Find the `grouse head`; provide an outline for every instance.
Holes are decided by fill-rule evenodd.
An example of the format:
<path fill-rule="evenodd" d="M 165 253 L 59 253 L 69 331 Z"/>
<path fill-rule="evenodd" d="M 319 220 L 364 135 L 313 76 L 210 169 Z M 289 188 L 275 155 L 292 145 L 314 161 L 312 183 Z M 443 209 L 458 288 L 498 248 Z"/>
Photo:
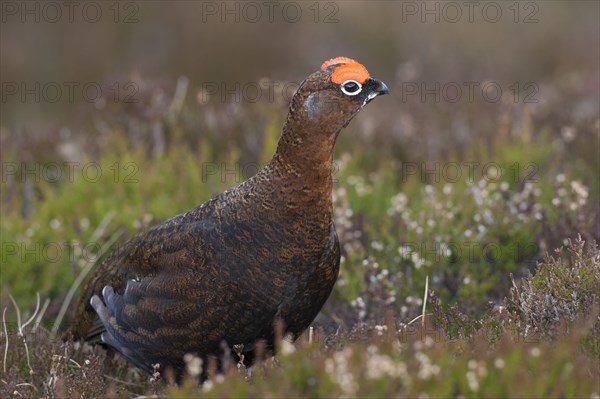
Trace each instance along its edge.
<path fill-rule="evenodd" d="M 345 127 L 360 110 L 376 96 L 389 93 L 387 86 L 382 82 L 371 77 L 368 71 L 363 65 L 352 59 L 344 57 L 337 57 L 323 63 L 320 70 L 308 76 L 298 89 L 292 101 L 292 110 L 300 116 L 305 127 L 309 126 L 337 134 L 341 128 Z"/>
<path fill-rule="evenodd" d="M 382 82 L 371 77 L 366 68 L 355 60 L 345 57 L 337 57 L 323 63 L 320 70 L 308 76 L 300 85 L 292 100 L 282 139 L 285 147 L 290 146 L 295 147 L 299 145 L 310 151 L 325 154 L 332 153 L 336 139 L 341 129 L 348 125 L 354 116 L 367 104 L 377 96 L 389 93 L 388 87 Z M 280 145 L 279 150 L 286 151 Z"/>

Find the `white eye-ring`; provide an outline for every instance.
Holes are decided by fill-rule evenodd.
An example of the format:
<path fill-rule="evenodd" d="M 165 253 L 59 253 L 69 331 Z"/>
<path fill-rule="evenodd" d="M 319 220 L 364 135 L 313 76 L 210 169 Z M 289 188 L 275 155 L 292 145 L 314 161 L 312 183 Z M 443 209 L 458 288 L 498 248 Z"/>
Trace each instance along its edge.
<path fill-rule="evenodd" d="M 361 92 L 362 88 L 361 84 L 353 80 L 346 80 L 341 86 L 341 91 L 347 95 L 352 96 L 356 95 Z"/>

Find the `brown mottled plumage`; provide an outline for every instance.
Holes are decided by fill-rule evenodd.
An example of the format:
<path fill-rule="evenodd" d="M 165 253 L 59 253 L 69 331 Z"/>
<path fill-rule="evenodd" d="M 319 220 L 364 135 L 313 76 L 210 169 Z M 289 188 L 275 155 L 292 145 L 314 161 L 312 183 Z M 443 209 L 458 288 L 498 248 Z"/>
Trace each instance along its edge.
<path fill-rule="evenodd" d="M 282 318 L 287 332 L 296 337 L 312 322 L 330 294 L 337 278 L 340 258 L 339 244 L 332 218 L 332 167 L 334 146 L 337 136 L 363 106 L 376 96 L 388 92 L 385 84 L 369 77 L 367 70 L 355 61 L 339 57 L 327 62 L 301 84 L 291 103 L 290 110 L 275 154 L 271 162 L 255 176 L 194 209 L 174 217 L 127 241 L 99 267 L 85 289 L 71 331 L 75 337 L 101 341 L 119 352 L 141 369 L 151 373 L 153 364 L 159 363 L 162 371 L 171 366 L 178 376 L 184 370 L 183 355 L 192 352 L 203 357 L 219 353 L 222 340 L 230 346 L 243 343 L 249 361 L 255 341 L 263 339 L 272 347 L 274 337 L 273 322 Z"/>

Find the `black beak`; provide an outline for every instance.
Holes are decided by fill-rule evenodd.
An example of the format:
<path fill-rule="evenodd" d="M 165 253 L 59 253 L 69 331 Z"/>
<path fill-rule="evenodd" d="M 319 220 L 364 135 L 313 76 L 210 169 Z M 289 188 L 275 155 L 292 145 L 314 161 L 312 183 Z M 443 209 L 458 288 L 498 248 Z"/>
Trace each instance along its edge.
<path fill-rule="evenodd" d="M 387 86 L 384 82 L 374 79 L 373 79 L 377 85 L 375 91 L 377 94 L 378 95 L 384 95 L 389 94 L 389 90 Z"/>
<path fill-rule="evenodd" d="M 389 94 L 389 90 L 386 84 L 376 79 L 370 78 L 365 85 L 369 89 L 366 93 L 366 98 L 363 104 L 363 106 L 367 104 L 371 101 L 377 96 L 382 95 Z"/>

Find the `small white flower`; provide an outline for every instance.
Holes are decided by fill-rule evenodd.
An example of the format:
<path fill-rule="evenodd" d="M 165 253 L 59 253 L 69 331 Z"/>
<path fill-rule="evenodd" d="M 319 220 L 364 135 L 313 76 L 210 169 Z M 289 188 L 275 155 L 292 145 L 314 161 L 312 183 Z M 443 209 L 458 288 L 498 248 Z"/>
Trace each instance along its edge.
<path fill-rule="evenodd" d="M 494 366 L 498 369 L 503 369 L 505 365 L 505 361 L 501 358 L 496 358 L 494 361 Z"/>
<path fill-rule="evenodd" d="M 374 250 L 378 251 L 382 251 L 384 248 L 384 244 L 378 241 L 373 241 L 371 242 L 371 246 Z"/>
<path fill-rule="evenodd" d="M 281 352 L 282 356 L 288 356 L 292 354 L 296 351 L 296 349 L 293 343 L 285 337 L 281 342 Z"/>

